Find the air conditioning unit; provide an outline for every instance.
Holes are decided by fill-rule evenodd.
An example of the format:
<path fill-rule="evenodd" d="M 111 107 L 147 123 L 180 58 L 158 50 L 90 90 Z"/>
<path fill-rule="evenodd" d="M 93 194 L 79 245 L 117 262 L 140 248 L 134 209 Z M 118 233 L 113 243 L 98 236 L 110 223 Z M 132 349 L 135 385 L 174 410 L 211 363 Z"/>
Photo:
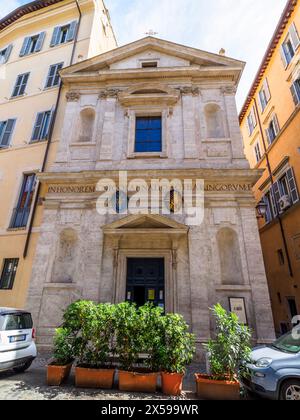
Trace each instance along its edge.
<path fill-rule="evenodd" d="M 282 212 L 289 208 L 292 204 L 291 199 L 289 195 L 285 195 L 280 198 L 279 203 L 280 212 Z"/>

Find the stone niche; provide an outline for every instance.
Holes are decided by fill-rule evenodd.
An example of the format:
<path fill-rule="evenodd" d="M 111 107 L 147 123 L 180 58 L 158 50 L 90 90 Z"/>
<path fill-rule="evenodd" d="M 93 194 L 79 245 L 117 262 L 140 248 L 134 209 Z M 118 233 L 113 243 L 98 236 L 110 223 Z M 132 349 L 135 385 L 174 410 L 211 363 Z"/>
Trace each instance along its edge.
<path fill-rule="evenodd" d="M 59 236 L 59 243 L 57 248 L 56 257 L 53 273 L 52 279 L 52 283 L 60 283 L 67 284 L 74 283 L 74 279 L 76 272 L 76 266 L 74 262 L 77 261 L 78 247 L 78 237 L 77 232 L 71 228 L 67 228 L 62 230 Z"/>
<path fill-rule="evenodd" d="M 229 228 L 221 228 L 217 234 L 217 240 L 220 260 L 221 276 L 221 281 L 223 285 L 243 285 L 244 283 L 240 249 L 239 244 L 238 235 L 233 229 Z"/>

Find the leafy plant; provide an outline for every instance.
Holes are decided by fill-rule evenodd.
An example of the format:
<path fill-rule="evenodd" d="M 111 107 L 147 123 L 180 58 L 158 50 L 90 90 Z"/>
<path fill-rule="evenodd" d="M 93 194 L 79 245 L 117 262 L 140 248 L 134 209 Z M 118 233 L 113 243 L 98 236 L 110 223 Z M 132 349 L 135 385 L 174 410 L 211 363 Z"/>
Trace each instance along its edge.
<path fill-rule="evenodd" d="M 115 317 L 116 315 L 116 337 L 115 335 L 116 345 L 115 349 L 119 359 L 121 369 L 128 371 L 133 371 L 135 366 L 139 360 L 139 354 L 143 347 L 143 338 L 140 332 L 142 329 L 141 319 L 139 316 L 136 306 L 126 302 L 116 306 Z"/>
<path fill-rule="evenodd" d="M 58 328 L 55 333 L 54 342 L 54 349 L 53 353 L 54 359 L 54 364 L 58 366 L 65 366 L 73 361 L 73 341 L 70 332 L 67 328 Z"/>
<path fill-rule="evenodd" d="M 185 373 L 186 367 L 192 362 L 195 352 L 195 335 L 190 333 L 189 332 L 189 328 L 183 317 L 178 314 L 169 314 L 161 318 L 159 335 L 160 333 L 162 340 L 160 345 L 157 349 L 156 356 L 159 360 L 162 370 L 169 373 Z"/>
<path fill-rule="evenodd" d="M 212 310 L 214 316 L 216 320 L 216 340 L 210 340 L 205 347 L 207 351 L 212 375 L 213 379 L 218 380 L 236 381 L 239 377 L 247 374 L 247 368 L 245 367 L 248 361 L 250 361 L 251 347 L 251 330 L 246 326 L 240 324 L 237 314 L 227 312 L 219 303 Z"/>

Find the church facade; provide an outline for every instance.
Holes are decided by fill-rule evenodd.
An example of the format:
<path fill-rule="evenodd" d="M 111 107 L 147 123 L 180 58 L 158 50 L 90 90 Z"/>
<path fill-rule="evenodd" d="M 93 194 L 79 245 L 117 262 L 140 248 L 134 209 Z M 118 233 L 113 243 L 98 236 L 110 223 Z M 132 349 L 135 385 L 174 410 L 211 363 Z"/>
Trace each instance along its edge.
<path fill-rule="evenodd" d="M 44 213 L 28 297 L 28 307 L 33 314 L 37 328 L 38 345 L 45 350 L 51 346 L 54 329 L 61 324 L 63 309 L 77 298 L 116 303 L 128 300 L 140 305 L 150 300 L 168 312 L 177 312 L 183 315 L 197 337 L 198 348 L 212 336 L 214 327 L 209 308 L 219 302 L 227 309 L 235 311 L 253 330 L 256 343 L 268 343 L 274 339 L 273 321 L 258 231 L 252 187 L 261 175 L 259 171 L 250 169 L 244 155 L 235 101 L 235 92 L 244 67 L 242 62 L 158 39 L 149 37 L 61 70 L 63 93 L 67 99 L 65 111 L 60 117 L 63 122 L 56 159 L 50 171 L 39 175 L 42 186 Z M 177 211 L 177 204 L 188 200 L 178 184 L 189 185 L 192 192 L 196 190 L 198 180 L 204 192 L 202 218 L 198 223 L 185 211 Z M 153 193 L 155 181 L 160 193 L 165 179 L 173 185 L 167 201 L 173 205 L 168 213 L 163 211 L 165 197 L 160 198 L 154 208 L 145 198 Z M 99 197 L 111 193 L 112 212 L 100 210 Z M 138 206 L 131 209 L 130 202 L 135 193 L 139 193 Z M 143 193 L 138 185 L 144 185 Z"/>

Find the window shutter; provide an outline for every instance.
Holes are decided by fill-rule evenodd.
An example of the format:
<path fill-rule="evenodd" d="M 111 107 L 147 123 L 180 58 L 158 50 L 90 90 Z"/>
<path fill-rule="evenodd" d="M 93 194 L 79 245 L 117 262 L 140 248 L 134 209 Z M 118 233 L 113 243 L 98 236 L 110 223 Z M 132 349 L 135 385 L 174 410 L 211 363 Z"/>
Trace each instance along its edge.
<path fill-rule="evenodd" d="M 75 37 L 77 29 L 77 21 L 72 21 L 74 22 L 71 22 L 68 32 L 67 37 L 67 42 L 73 41 Z"/>
<path fill-rule="evenodd" d="M 34 126 L 33 132 L 32 135 L 31 141 L 39 140 L 44 116 L 44 115 L 43 111 L 42 113 L 38 113 L 36 119 Z"/>
<path fill-rule="evenodd" d="M 52 39 L 51 40 L 50 47 L 53 47 L 57 45 L 58 44 L 58 40 L 61 29 L 61 27 L 55 27 L 53 31 Z"/>
<path fill-rule="evenodd" d="M 12 134 L 15 126 L 16 120 L 14 119 L 9 119 L 3 131 L 3 134 L 0 140 L 1 140 L 1 142 L 0 146 L 5 147 L 9 146 Z"/>
<path fill-rule="evenodd" d="M 254 126 L 255 128 L 257 125 L 257 120 L 255 110 L 253 106 L 251 112 L 251 113 Z"/>
<path fill-rule="evenodd" d="M 46 87 L 47 88 L 52 87 L 53 83 L 53 78 L 54 80 L 56 70 L 56 66 L 55 65 L 51 65 L 53 66 L 50 66 L 47 78 Z"/>
<path fill-rule="evenodd" d="M 291 193 L 291 197 L 293 204 L 297 203 L 299 200 L 299 195 L 297 187 L 296 180 L 294 174 L 293 168 L 290 168 L 287 172 L 287 177 Z"/>
<path fill-rule="evenodd" d="M 29 73 L 25 74 L 24 74 L 21 79 L 21 84 L 19 92 L 19 95 L 23 95 L 25 92 L 25 91 L 27 84 L 29 76 Z"/>
<path fill-rule="evenodd" d="M 277 217 L 278 213 L 278 207 L 276 203 L 279 203 L 280 194 L 279 193 L 278 183 L 276 182 L 271 189 L 270 192 L 271 201 L 274 217 Z"/>
<path fill-rule="evenodd" d="M 286 69 L 288 65 L 288 61 L 287 60 L 285 51 L 284 46 L 285 45 L 281 45 L 281 49 L 280 50 L 281 54 L 281 58 L 285 69 Z"/>
<path fill-rule="evenodd" d="M 6 63 L 9 59 L 12 51 L 13 45 L 11 44 L 7 47 L 4 57 L 4 63 Z"/>
<path fill-rule="evenodd" d="M 252 133 L 251 132 L 249 121 L 249 116 L 247 116 L 246 120 L 246 124 L 249 136 L 251 136 Z"/>
<path fill-rule="evenodd" d="M 31 42 L 31 37 L 26 37 L 24 40 L 23 45 L 20 52 L 20 57 L 23 57 L 25 55 L 30 42 Z"/>
<path fill-rule="evenodd" d="M 22 77 L 20 74 L 17 78 L 16 83 L 14 87 L 12 96 L 14 97 L 18 95 L 19 94 L 20 84 L 21 86 Z"/>
<path fill-rule="evenodd" d="M 290 28 L 289 31 L 292 42 L 295 50 L 298 48 L 300 41 L 297 29 L 294 23 L 293 23 Z"/>
<path fill-rule="evenodd" d="M 279 203 L 281 196 L 280 190 L 279 188 L 279 184 L 277 180 L 276 182 L 274 182 L 272 190 L 274 198 L 276 209 L 276 214 L 277 212 L 278 214 L 277 209 L 279 209 Z"/>
<path fill-rule="evenodd" d="M 261 98 L 261 92 L 259 92 L 258 99 L 259 99 L 259 103 L 262 114 L 264 110 L 264 108 Z"/>
<path fill-rule="evenodd" d="M 272 220 L 271 213 L 270 204 L 268 199 L 266 195 L 265 197 L 264 195 L 263 200 L 267 206 L 267 210 L 265 216 L 265 220 L 267 224 Z"/>
<path fill-rule="evenodd" d="M 299 102 L 299 100 L 297 92 L 295 85 L 296 84 L 292 84 L 290 88 L 294 103 L 295 103 L 295 106 L 297 106 Z"/>
<path fill-rule="evenodd" d="M 35 52 L 38 52 L 42 50 L 40 49 L 42 49 L 46 34 L 46 32 L 43 32 L 39 34 L 39 37 L 35 48 Z"/>
<path fill-rule="evenodd" d="M 269 102 L 271 98 L 271 95 L 269 87 L 268 81 L 269 80 L 265 79 L 263 84 L 266 97 L 267 102 Z"/>
<path fill-rule="evenodd" d="M 266 134 L 268 143 L 270 146 L 272 142 L 272 140 L 270 136 L 269 129 L 267 129 L 265 130 Z"/>
<path fill-rule="evenodd" d="M 60 78 L 59 72 L 63 67 L 63 63 L 61 63 L 56 66 L 56 72 L 55 72 L 53 85 L 56 86 L 59 84 Z"/>
<path fill-rule="evenodd" d="M 274 126 L 276 134 L 276 137 L 280 131 L 280 129 L 278 119 L 276 114 L 274 114 L 273 118 Z"/>

